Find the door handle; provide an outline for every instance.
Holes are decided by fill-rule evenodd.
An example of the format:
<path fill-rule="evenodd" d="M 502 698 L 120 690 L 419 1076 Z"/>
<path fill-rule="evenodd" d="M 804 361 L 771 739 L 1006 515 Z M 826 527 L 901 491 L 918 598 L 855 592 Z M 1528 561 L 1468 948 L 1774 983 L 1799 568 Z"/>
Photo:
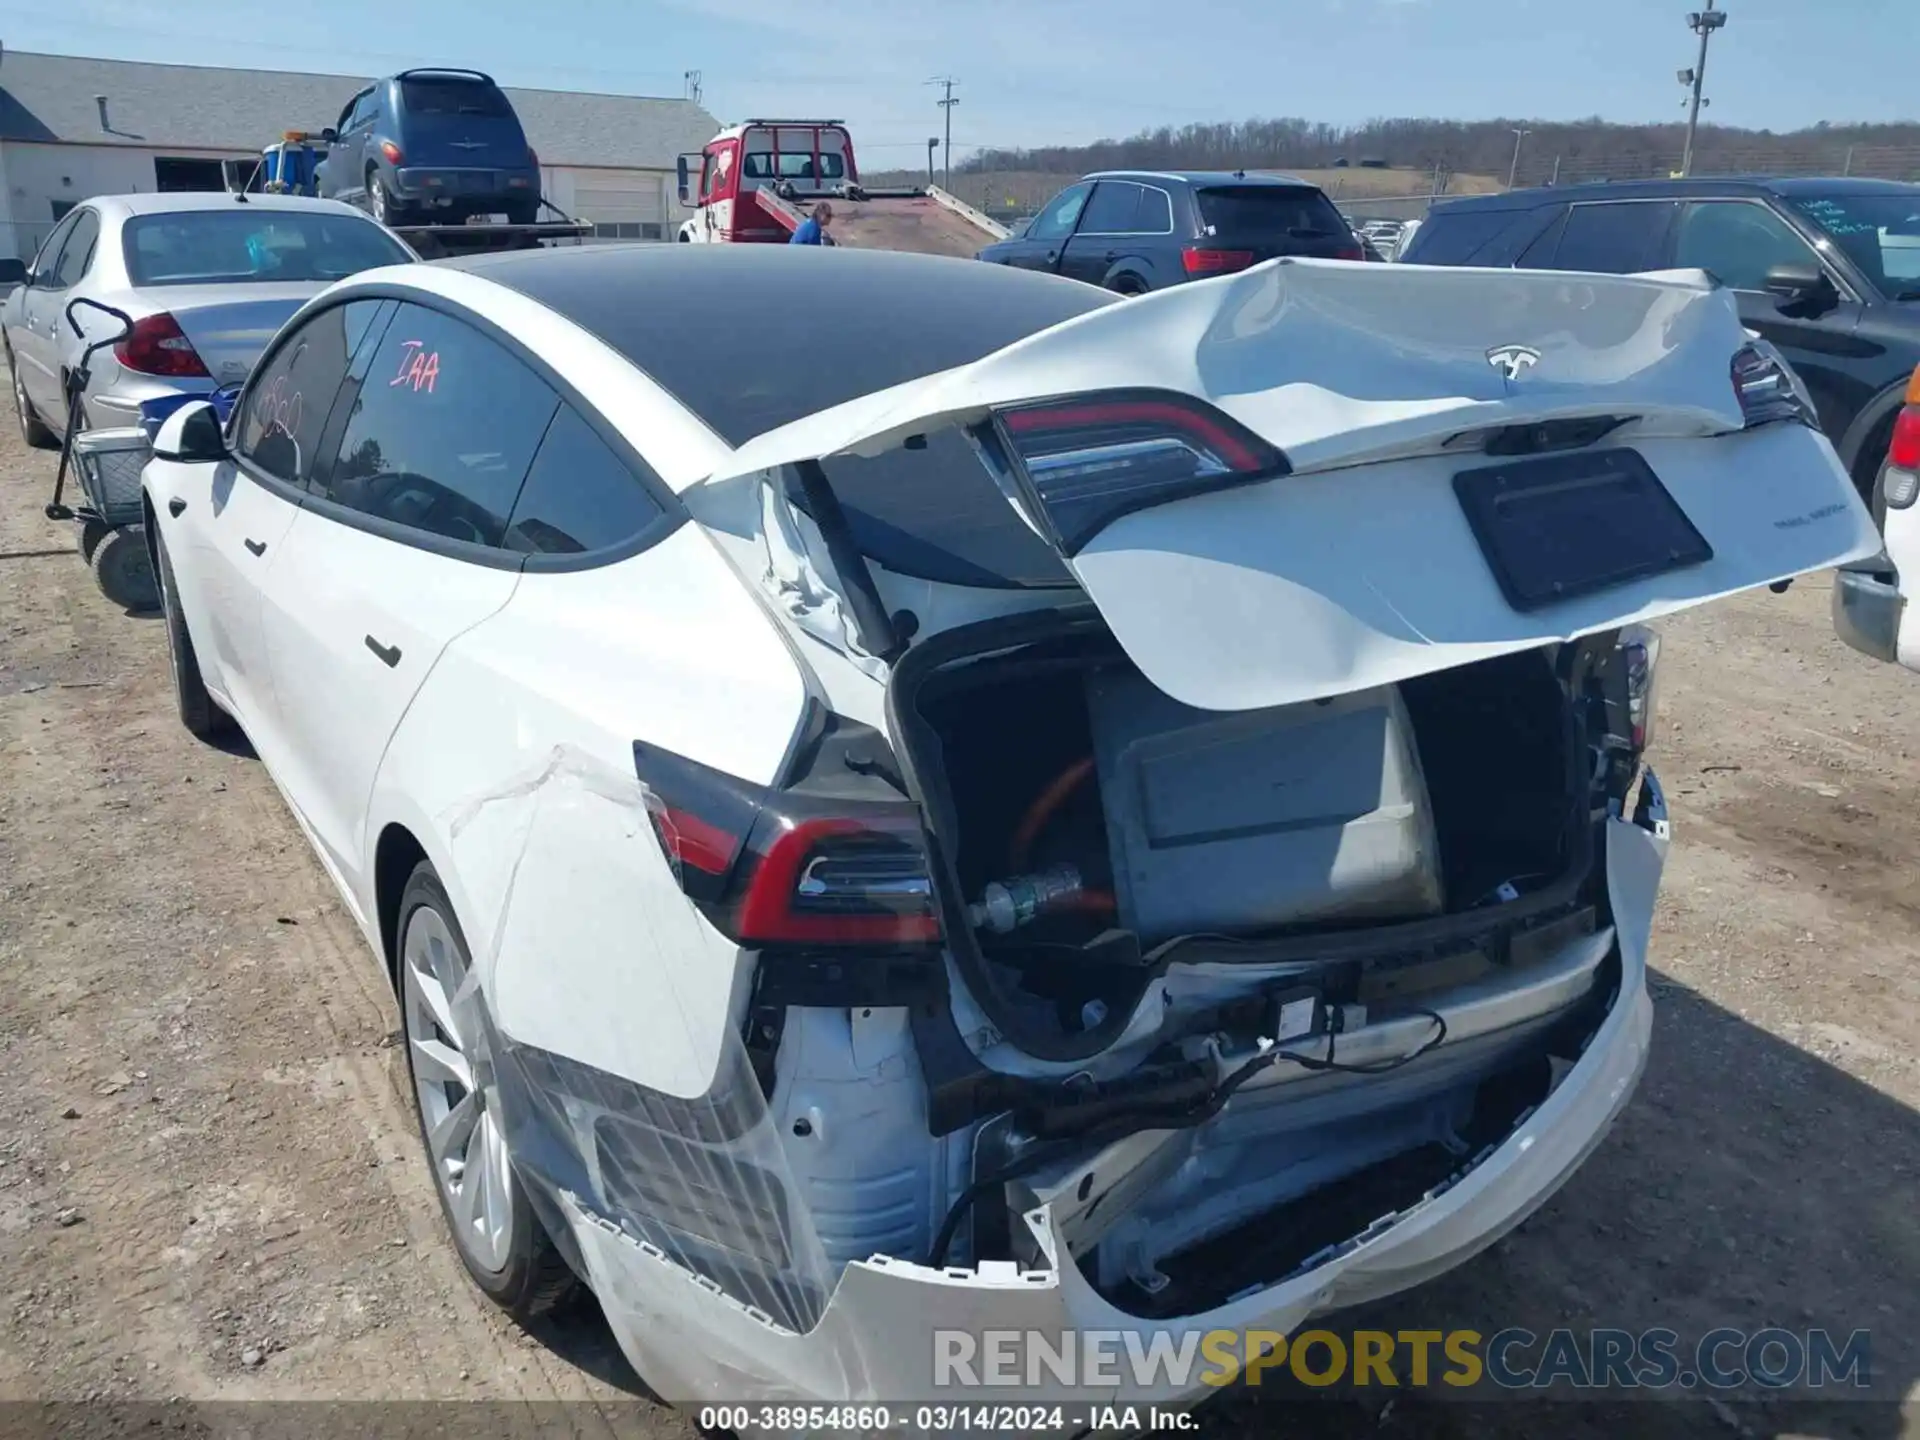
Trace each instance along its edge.
<path fill-rule="evenodd" d="M 247 538 L 244 543 L 247 550 L 256 557 L 262 555 L 267 547 L 264 542 L 258 542 Z"/>
<path fill-rule="evenodd" d="M 169 500 L 168 505 L 169 514 L 175 517 L 179 517 L 187 507 L 187 502 L 180 498 L 176 497 Z"/>
<path fill-rule="evenodd" d="M 395 668 L 401 659 L 401 652 L 398 647 L 384 646 L 370 634 L 364 637 L 367 648 L 389 668 Z"/>

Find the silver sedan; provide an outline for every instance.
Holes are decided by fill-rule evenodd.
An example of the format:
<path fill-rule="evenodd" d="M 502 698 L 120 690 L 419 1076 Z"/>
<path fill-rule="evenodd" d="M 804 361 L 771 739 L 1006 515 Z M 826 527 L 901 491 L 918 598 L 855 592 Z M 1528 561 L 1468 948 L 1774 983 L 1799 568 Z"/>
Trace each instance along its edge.
<path fill-rule="evenodd" d="M 245 377 L 266 343 L 301 305 L 332 282 L 369 268 L 414 260 L 414 253 L 378 223 L 342 203 L 287 196 L 167 193 L 96 197 L 75 208 L 54 228 L 20 284 L 0 308 L 0 327 L 21 431 L 30 444 L 54 445 L 67 426 L 66 375 L 77 368 L 86 344 L 118 334 L 123 323 L 77 299 L 113 306 L 132 321 L 131 334 L 92 357 L 80 428 L 135 425 L 142 402 L 175 394 L 204 394 Z"/>

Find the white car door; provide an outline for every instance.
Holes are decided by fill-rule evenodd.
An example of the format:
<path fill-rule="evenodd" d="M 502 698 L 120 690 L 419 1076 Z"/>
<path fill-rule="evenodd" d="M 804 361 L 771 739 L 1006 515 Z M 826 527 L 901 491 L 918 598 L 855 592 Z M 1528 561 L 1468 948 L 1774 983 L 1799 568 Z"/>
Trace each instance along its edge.
<path fill-rule="evenodd" d="M 365 341 L 387 302 L 365 300 L 318 311 L 282 336 L 264 359 L 243 396 L 230 429 L 234 456 L 223 464 L 169 467 L 163 481 L 170 514 L 161 518 L 178 595 L 208 686 L 233 714 L 273 770 L 280 749 L 275 722 L 271 673 L 260 623 L 261 595 L 305 498 L 312 456 L 355 347 Z"/>
<path fill-rule="evenodd" d="M 35 260 L 32 278 L 20 297 L 21 324 L 8 336 L 20 388 L 42 418 L 59 427 L 65 420 L 59 409 L 58 383 L 55 377 L 53 324 L 59 319 L 60 303 L 64 298 L 56 286 L 60 257 L 66 241 L 81 216 L 77 210 L 61 221 L 48 236 Z"/>
<path fill-rule="evenodd" d="M 384 749 L 424 680 L 449 642 L 498 611 L 514 592 L 524 556 L 501 547 L 515 498 L 558 403 L 543 381 L 491 339 L 450 314 L 402 302 L 379 339 L 357 356 L 334 411 L 307 507 L 268 574 L 262 619 L 286 750 L 277 772 L 292 803 L 350 893 L 357 891 L 366 866 L 365 814 Z"/>

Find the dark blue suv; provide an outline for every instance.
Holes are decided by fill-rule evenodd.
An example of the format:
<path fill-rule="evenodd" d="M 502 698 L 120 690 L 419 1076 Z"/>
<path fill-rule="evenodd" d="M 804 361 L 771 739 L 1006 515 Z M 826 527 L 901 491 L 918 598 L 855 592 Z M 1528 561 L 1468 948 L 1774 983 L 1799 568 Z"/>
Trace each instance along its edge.
<path fill-rule="evenodd" d="M 1132 296 L 1188 280 L 1235 272 L 1275 256 L 1311 256 L 1357 260 L 1365 258 L 1360 241 L 1324 192 L 1309 183 L 1288 177 L 1240 172 L 1164 172 L 1130 171 L 1093 174 L 1055 195 L 1021 233 L 978 252 L 978 259 L 1023 268 L 1051 271 Z"/>
<path fill-rule="evenodd" d="M 317 171 L 319 195 L 358 203 L 384 224 L 461 223 L 474 216 L 499 214 L 515 225 L 535 222 L 541 201 L 538 161 L 506 96 L 489 76 L 473 70 L 413 69 L 376 82 L 354 96 L 322 138 L 330 149 Z"/>

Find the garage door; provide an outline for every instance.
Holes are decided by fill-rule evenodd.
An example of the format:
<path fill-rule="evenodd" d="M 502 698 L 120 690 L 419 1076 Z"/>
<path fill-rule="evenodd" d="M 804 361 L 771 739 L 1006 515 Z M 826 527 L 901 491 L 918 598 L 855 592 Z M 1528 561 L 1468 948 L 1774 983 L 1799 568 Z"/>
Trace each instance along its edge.
<path fill-rule="evenodd" d="M 573 214 L 593 224 L 596 239 L 666 239 L 663 207 L 663 173 L 655 172 L 578 171 L 573 176 Z"/>

